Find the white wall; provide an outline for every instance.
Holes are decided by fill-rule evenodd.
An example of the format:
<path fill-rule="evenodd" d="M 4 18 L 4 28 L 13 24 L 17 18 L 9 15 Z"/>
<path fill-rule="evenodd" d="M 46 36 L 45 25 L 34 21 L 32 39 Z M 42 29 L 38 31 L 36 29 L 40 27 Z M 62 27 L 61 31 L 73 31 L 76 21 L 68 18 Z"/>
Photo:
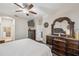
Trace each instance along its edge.
<path fill-rule="evenodd" d="M 15 39 L 22 39 L 27 37 L 28 36 L 28 32 L 27 23 L 27 19 L 20 18 L 16 17 L 18 18 L 15 18 Z"/>

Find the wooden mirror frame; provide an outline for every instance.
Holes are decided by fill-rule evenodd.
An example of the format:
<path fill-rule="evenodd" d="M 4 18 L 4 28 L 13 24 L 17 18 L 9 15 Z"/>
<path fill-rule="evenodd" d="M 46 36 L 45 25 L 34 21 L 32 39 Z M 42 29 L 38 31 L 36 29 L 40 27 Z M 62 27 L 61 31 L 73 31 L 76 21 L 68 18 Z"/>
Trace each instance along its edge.
<path fill-rule="evenodd" d="M 51 24 L 52 30 L 51 29 L 52 35 L 54 34 L 53 30 L 56 22 L 62 22 L 66 20 L 70 26 L 70 37 L 71 37 L 75 38 L 75 34 L 74 27 L 75 22 L 71 21 L 70 18 L 66 17 L 60 17 L 55 20 L 54 21 L 52 25 Z"/>

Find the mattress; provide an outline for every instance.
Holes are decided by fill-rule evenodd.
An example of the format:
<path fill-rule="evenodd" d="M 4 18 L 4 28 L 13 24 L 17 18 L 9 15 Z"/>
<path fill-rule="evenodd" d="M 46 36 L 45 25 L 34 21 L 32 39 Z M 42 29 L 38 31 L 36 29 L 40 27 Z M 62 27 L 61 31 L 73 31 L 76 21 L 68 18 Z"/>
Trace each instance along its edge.
<path fill-rule="evenodd" d="M 47 46 L 45 44 L 39 43 L 31 39 L 27 38 L 23 39 L 17 40 L 14 41 L 2 44 L 0 44 L 0 56 L 52 56 L 51 49 Z"/>

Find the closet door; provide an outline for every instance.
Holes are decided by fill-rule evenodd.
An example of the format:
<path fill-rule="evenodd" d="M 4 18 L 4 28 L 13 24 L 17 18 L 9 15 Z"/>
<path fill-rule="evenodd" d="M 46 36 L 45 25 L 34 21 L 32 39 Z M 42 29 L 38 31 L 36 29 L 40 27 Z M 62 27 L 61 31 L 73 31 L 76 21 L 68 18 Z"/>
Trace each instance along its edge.
<path fill-rule="evenodd" d="M 6 41 L 10 41 L 15 39 L 15 24 L 14 20 L 9 18 L 3 17 L 1 20 L 1 37 Z"/>

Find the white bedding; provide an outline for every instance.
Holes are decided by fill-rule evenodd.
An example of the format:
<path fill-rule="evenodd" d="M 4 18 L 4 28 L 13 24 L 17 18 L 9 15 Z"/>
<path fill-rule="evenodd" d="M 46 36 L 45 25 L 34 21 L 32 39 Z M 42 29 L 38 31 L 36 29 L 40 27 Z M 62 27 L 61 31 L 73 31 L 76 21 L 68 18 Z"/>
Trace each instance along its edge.
<path fill-rule="evenodd" d="M 27 38 L 28 39 L 23 39 L 14 41 L 12 42 L 1 44 L 0 45 L 0 56 L 51 56 L 52 55 L 51 51 L 49 47 L 43 44 L 39 43 Z"/>

